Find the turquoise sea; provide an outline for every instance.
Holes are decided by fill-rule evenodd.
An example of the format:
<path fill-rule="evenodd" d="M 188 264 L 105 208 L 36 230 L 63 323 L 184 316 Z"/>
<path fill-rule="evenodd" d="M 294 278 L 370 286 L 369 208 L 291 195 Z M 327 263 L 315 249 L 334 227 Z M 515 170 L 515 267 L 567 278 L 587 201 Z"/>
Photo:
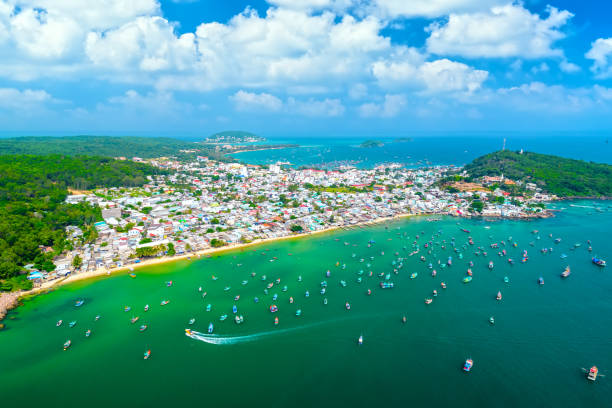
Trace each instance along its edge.
<path fill-rule="evenodd" d="M 531 221 L 504 221 L 446 218 L 433 222 L 422 216 L 370 227 L 250 247 L 206 258 L 181 261 L 137 270 L 135 279 L 122 274 L 64 286 L 44 296 L 35 297 L 11 313 L 0 336 L 0 400 L 4 406 L 89 407 L 129 406 L 140 407 L 204 406 L 219 407 L 407 407 L 554 407 L 609 406 L 612 389 L 612 276 L 609 269 L 591 264 L 593 254 L 612 260 L 612 241 L 608 238 L 612 220 L 611 202 L 556 202 L 559 212 L 555 218 Z M 211 321 L 215 332 L 203 342 L 184 335 L 187 326 L 205 334 Z M 587 381 L 583 370 L 597 364 L 603 376 L 594 383 Z M 475 360 L 472 373 L 461 371 L 467 357 Z M 461 283 L 472 260 L 473 282 Z M 382 290 L 379 283 L 387 277 L 396 287 Z M 566 280 L 558 276 L 568 264 L 573 272 Z M 245 323 L 234 324 L 233 304 Z M 61 345 L 70 338 L 72 346 L 64 352 Z M 321 296 L 321 281 L 327 281 L 327 292 Z M 151 350 L 151 359 L 143 360 L 144 351 Z M 523 251 L 528 250 L 528 261 L 521 262 Z M 145 332 L 137 330 L 142 323 L 149 325 Z M 440 267 L 451 256 L 452 266 Z M 499 290 L 503 295 L 501 302 L 494 299 Z M 537 278 L 544 277 L 545 285 L 537 285 Z M 130 318 L 138 316 L 141 320 L 131 325 Z M 361 334 L 364 340 L 360 347 L 356 341 Z M 268 311 L 274 303 L 279 312 Z M 428 264 L 438 272 L 434 278 Z M 83 298 L 83 307 L 73 304 Z M 423 301 L 432 296 L 432 305 Z M 497 255 L 505 248 L 507 256 Z"/>
<path fill-rule="evenodd" d="M 379 164 L 392 162 L 401 163 L 410 167 L 417 167 L 430 164 L 437 165 L 463 165 L 482 155 L 501 149 L 506 138 L 506 149 L 518 150 L 522 149 L 535 152 L 604 163 L 612 163 L 612 145 L 608 141 L 608 135 L 552 133 L 538 134 L 516 133 L 489 133 L 480 135 L 468 133 L 464 134 L 415 135 L 410 142 L 397 143 L 390 138 L 373 137 L 369 139 L 384 141 L 384 146 L 375 148 L 362 148 L 358 146 L 369 138 L 272 138 L 264 143 L 289 143 L 301 145 L 297 148 L 246 152 L 233 155 L 239 160 L 252 164 L 267 164 L 279 162 L 288 162 L 295 166 L 309 166 L 332 167 L 338 164 L 350 164 L 363 168 L 373 167 Z"/>

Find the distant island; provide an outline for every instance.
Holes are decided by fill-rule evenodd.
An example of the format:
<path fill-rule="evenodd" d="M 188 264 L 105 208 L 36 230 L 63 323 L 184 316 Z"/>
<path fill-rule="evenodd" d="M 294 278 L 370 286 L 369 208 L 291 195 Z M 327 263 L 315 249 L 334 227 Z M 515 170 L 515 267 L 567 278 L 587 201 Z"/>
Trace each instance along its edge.
<path fill-rule="evenodd" d="M 414 140 L 410 137 L 401 137 L 393 140 L 394 143 L 404 143 L 411 142 Z"/>
<path fill-rule="evenodd" d="M 542 191 L 562 198 L 569 197 L 612 197 L 612 165 L 596 163 L 564 158 L 556 156 L 529 152 L 518 152 L 505 150 L 491 153 L 477 158 L 463 168 L 470 179 L 484 180 L 485 184 L 490 183 L 497 183 L 511 190 L 521 190 Z"/>
<path fill-rule="evenodd" d="M 241 131 L 225 131 L 216 133 L 208 137 L 203 141 L 206 143 L 247 143 L 262 142 L 267 140 L 262 137 L 249 132 Z"/>
<path fill-rule="evenodd" d="M 376 140 L 367 140 L 360 144 L 360 147 L 363 148 L 381 147 L 385 145 L 384 144 L 382 141 Z"/>

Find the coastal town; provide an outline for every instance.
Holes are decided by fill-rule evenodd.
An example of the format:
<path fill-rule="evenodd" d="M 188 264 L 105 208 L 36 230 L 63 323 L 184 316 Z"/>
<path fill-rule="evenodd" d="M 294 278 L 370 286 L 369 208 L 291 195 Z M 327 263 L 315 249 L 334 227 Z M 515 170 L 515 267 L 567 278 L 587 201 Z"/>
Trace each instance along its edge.
<path fill-rule="evenodd" d="M 28 264 L 28 276 L 37 288 L 70 275 L 110 274 L 116 268 L 132 268 L 155 260 L 189 256 L 253 243 L 340 228 L 344 229 L 410 215 L 469 217 L 473 216 L 519 218 L 548 216 L 541 203 L 555 198 L 539 191 L 535 185 L 527 185 L 533 192 L 528 198 L 520 196 L 506 199 L 508 193 L 499 188 L 499 184 L 516 183 L 501 177 L 485 177 L 481 184 L 456 183 L 450 188 L 442 187 L 439 182 L 449 171 L 457 172 L 462 170 L 450 166 L 410 169 L 398 164 L 381 165 L 372 169 L 359 169 L 347 165 L 333 170 L 297 169 L 276 164 L 265 166 L 220 162 L 199 156 L 194 162 L 164 158 L 144 160 L 134 156 L 133 161 L 144 162 L 168 171 L 167 175 L 151 176 L 143 187 L 101 189 L 90 192 L 68 195 L 66 202 L 73 204 L 83 202 L 100 207 L 103 220 L 95 223 L 95 238 L 85 242 L 83 230 L 75 225 L 65 228 L 72 248 L 54 260 L 54 271 L 41 271 Z"/>

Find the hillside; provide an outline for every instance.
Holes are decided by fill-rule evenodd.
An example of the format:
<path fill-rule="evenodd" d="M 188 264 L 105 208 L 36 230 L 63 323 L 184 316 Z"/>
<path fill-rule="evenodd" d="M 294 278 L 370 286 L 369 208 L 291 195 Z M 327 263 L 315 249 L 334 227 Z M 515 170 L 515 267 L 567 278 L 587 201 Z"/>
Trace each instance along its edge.
<path fill-rule="evenodd" d="M 478 158 L 464 167 L 472 178 L 480 178 L 484 176 L 499 176 L 503 172 L 504 177 L 516 181 L 520 181 L 537 184 L 542 190 L 560 197 L 612 197 L 612 165 L 570 159 L 554 156 L 529 152 L 497 151 Z"/>
<path fill-rule="evenodd" d="M 367 140 L 360 144 L 360 147 L 363 148 L 381 147 L 385 145 L 384 144 L 382 141 L 374 140 Z"/>
<path fill-rule="evenodd" d="M 203 147 L 192 142 L 188 142 L 170 138 L 148 137 L 133 137 L 129 136 L 121 137 L 99 136 L 69 136 L 65 137 L 20 137 L 0 139 L 0 154 L 33 154 L 38 155 L 55 154 L 78 155 L 88 155 L 112 157 L 134 157 L 149 158 L 178 155 L 181 150 L 202 149 Z"/>
<path fill-rule="evenodd" d="M 69 205 L 64 202 L 68 193 L 67 188 L 87 189 L 99 187 L 139 186 L 146 182 L 146 176 L 158 173 L 161 171 L 148 165 L 99 157 L 93 157 L 49 155 L 42 156 L 22 155 L 0 155 L 0 237 L 0 279 L 16 276 L 24 265 L 34 262 L 39 269 L 53 270 L 51 261 L 54 255 L 62 252 L 66 244 L 65 226 L 76 225 L 82 227 L 85 239 L 95 238 L 95 229 L 91 228 L 92 223 L 102 219 L 100 209 L 86 204 Z M 53 247 L 53 252 L 42 254 L 40 246 Z"/>

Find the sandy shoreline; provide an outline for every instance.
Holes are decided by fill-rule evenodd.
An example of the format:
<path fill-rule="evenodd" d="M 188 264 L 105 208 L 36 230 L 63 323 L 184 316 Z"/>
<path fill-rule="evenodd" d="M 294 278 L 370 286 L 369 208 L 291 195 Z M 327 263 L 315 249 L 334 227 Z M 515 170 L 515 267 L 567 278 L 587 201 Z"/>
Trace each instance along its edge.
<path fill-rule="evenodd" d="M 348 226 L 336 226 L 325 228 L 321 230 L 279 237 L 261 239 L 245 244 L 234 244 L 218 248 L 211 248 L 186 254 L 169 257 L 154 258 L 145 260 L 139 263 L 112 269 L 100 268 L 92 271 L 71 275 L 65 278 L 51 281 L 43 283 L 41 286 L 28 291 L 14 292 L 4 292 L 0 293 L 0 321 L 4 318 L 7 311 L 18 306 L 19 298 L 32 296 L 44 293 L 56 287 L 75 282 L 88 279 L 92 279 L 102 276 L 110 276 L 129 271 L 151 266 L 174 262 L 200 256 L 226 252 L 234 250 L 292 239 L 297 239 L 332 232 L 338 230 L 351 229 L 393 221 L 408 217 L 417 216 L 417 214 L 406 213 L 388 217 L 382 218 L 369 221 Z"/>

